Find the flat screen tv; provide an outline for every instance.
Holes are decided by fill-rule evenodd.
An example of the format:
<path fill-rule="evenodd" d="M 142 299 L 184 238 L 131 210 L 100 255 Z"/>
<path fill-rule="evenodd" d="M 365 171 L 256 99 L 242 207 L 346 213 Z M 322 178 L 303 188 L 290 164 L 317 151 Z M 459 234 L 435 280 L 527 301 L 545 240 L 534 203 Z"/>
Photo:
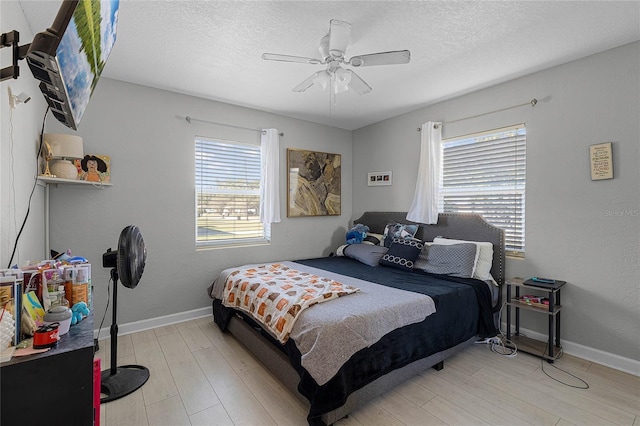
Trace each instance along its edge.
<path fill-rule="evenodd" d="M 61 5 L 57 15 L 51 27 L 35 36 L 26 57 L 29 66 L 34 77 L 41 82 L 39 86 L 55 117 L 68 128 L 77 129 L 115 42 L 118 18 L 119 0 L 64 0 Z"/>

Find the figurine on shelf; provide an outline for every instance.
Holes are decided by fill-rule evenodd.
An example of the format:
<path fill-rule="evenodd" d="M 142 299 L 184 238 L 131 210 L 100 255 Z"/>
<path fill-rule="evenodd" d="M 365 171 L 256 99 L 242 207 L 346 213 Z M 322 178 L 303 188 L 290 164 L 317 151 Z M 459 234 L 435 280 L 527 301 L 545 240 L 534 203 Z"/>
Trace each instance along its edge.
<path fill-rule="evenodd" d="M 42 148 L 44 152 L 43 153 L 43 157 L 45 160 L 45 170 L 43 174 L 40 176 L 51 177 L 57 177 L 50 172 L 49 163 L 53 158 L 53 152 L 49 143 L 43 140 L 43 144 Z"/>

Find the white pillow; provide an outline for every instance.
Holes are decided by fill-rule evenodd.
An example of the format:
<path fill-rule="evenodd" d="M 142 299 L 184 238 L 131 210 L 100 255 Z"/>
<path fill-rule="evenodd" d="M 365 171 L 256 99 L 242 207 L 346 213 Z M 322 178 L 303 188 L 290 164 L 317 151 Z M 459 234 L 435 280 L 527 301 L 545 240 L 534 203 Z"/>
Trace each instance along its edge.
<path fill-rule="evenodd" d="M 490 270 L 491 270 L 493 259 L 493 244 L 489 242 L 480 242 L 460 240 L 451 239 L 440 237 L 436 237 L 433 242 L 436 244 L 442 244 L 447 245 L 463 243 L 473 243 L 477 245 L 476 256 L 476 260 L 472 277 L 478 279 L 485 281 L 491 278 Z"/>

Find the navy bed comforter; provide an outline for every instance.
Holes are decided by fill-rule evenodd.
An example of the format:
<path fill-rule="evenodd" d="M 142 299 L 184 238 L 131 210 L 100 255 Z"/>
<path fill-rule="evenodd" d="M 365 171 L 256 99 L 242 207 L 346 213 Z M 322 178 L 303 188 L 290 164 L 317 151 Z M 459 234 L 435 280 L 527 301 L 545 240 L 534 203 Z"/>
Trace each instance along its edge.
<path fill-rule="evenodd" d="M 408 271 L 385 267 L 372 267 L 346 257 L 327 257 L 294 261 L 302 264 L 392 287 L 429 295 L 435 302 L 436 312 L 420 323 L 412 324 L 390 332 L 376 343 L 354 354 L 333 378 L 320 387 L 311 376 L 300 364 L 300 353 L 291 339 L 283 346 L 265 332 L 261 333 L 287 354 L 300 376 L 298 391 L 310 401 L 309 425 L 322 424 L 320 417 L 344 404 L 350 394 L 387 373 L 416 361 L 457 345 L 477 335 L 481 338 L 498 335 L 493 320 L 490 291 L 485 283 L 479 280 L 429 274 L 418 271 Z M 218 299 L 213 302 L 214 321 L 224 330 L 234 311 L 223 306 Z M 250 318 L 243 316 L 246 320 L 258 327 Z"/>

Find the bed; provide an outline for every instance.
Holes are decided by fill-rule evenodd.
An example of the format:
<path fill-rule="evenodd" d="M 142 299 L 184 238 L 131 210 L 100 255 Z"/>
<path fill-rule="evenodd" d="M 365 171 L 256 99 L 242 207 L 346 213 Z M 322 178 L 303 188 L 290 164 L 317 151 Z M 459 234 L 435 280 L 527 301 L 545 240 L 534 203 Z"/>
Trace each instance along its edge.
<path fill-rule="evenodd" d="M 439 237 L 458 240 L 490 243 L 493 249 L 490 258 L 490 279 L 463 278 L 383 266 L 372 266 L 349 256 L 335 256 L 278 263 L 278 267 L 294 269 L 354 285 L 360 290 L 356 297 L 349 295 L 311 307 L 301 313 L 288 339 L 284 343 L 247 313 L 222 305 L 221 287 L 233 268 L 223 271 L 209 287 L 208 294 L 213 300 L 213 318 L 220 328 L 231 333 L 244 345 L 288 388 L 309 405 L 308 424 L 331 424 L 400 383 L 428 368 L 442 369 L 444 360 L 482 337 L 494 336 L 501 302 L 501 288 L 504 283 L 504 233 L 475 214 L 440 214 L 437 225 L 419 225 L 414 239 L 430 242 Z M 316 326 L 314 321 L 322 322 L 321 318 L 344 315 L 339 321 L 347 321 L 347 317 L 361 317 L 357 301 L 366 301 L 364 310 L 374 309 L 370 297 L 386 298 L 391 301 L 402 292 L 421 308 L 400 309 L 414 315 L 397 328 L 388 324 L 394 316 L 381 307 L 374 327 L 368 327 L 383 335 L 370 336 L 361 331 L 363 343 L 352 348 L 350 342 L 359 340 L 360 336 L 345 337 L 342 332 L 325 331 L 325 324 Z M 366 212 L 353 223 L 368 225 L 370 234 L 383 234 L 388 223 L 413 224 L 406 220 L 406 212 Z M 325 344 L 334 346 L 325 352 L 307 352 L 309 346 L 319 347 Z M 433 300 L 434 310 L 426 314 L 427 306 L 426 298 Z M 335 353 L 336 360 L 318 363 L 318 359 L 328 360 L 328 353 Z M 381 323 L 393 329 L 377 330 Z M 313 343 L 303 343 L 311 335 Z M 339 330 L 354 328 L 350 325 Z"/>

